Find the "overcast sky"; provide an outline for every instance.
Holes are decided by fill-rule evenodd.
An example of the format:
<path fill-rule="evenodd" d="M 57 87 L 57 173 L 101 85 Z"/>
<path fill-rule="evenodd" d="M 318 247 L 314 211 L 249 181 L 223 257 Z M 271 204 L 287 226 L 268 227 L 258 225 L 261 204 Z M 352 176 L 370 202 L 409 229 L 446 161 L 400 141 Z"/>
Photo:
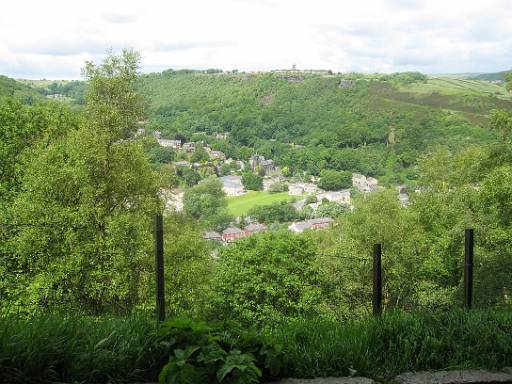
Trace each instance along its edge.
<path fill-rule="evenodd" d="M 64 0 L 7 0 L 2 2 L 0 14 L 0 73 L 17 78 L 78 79 L 85 60 L 101 60 L 107 49 L 134 48 L 142 53 L 142 72 L 149 72 L 172 68 L 263 70 L 290 68 L 295 63 L 299 69 L 331 69 L 336 71 L 388 72 L 413 70 L 428 73 L 492 72 L 512 68 L 512 0 L 224 0 L 140 0 L 136 1 L 88 0 L 84 1 Z"/>

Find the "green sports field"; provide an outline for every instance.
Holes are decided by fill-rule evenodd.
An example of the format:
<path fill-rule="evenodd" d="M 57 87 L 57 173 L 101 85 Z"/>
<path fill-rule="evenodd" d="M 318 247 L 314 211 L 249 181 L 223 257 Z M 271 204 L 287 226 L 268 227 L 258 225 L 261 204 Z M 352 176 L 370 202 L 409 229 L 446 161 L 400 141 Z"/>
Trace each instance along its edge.
<path fill-rule="evenodd" d="M 231 214 L 237 216 L 246 215 L 252 207 L 259 205 L 267 205 L 275 202 L 284 201 L 293 201 L 297 199 L 297 197 L 288 195 L 288 192 L 275 193 L 271 193 L 260 191 L 251 191 L 243 195 L 235 197 L 228 197 L 228 209 Z"/>

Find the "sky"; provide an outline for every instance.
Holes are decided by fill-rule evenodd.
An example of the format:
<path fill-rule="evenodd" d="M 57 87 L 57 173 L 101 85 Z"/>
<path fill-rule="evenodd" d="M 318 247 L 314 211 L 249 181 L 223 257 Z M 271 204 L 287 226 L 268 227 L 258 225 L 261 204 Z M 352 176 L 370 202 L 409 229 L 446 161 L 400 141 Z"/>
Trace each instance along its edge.
<path fill-rule="evenodd" d="M 16 78 L 37 79 L 80 79 L 85 60 L 100 62 L 110 48 L 115 52 L 127 47 L 142 53 L 141 72 L 188 68 L 198 69 L 217 68 L 225 70 L 258 71 L 291 68 L 294 64 L 299 69 L 330 69 L 336 72 L 381 72 L 418 71 L 429 74 L 444 73 L 495 72 L 512 68 L 512 0 L 234 0 L 122 0 L 89 0 L 85 1 L 65 0 L 3 0 L 0 13 L 0 74 Z"/>

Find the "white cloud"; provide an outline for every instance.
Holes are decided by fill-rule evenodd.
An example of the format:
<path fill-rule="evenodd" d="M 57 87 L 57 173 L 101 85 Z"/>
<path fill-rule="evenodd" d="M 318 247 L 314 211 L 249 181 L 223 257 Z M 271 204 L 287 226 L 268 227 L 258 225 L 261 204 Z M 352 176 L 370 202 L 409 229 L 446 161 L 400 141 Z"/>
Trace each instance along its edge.
<path fill-rule="evenodd" d="M 0 73 L 15 77 L 38 78 L 79 78 L 84 60 L 99 60 L 107 49 L 135 48 L 143 53 L 143 71 L 154 71 L 169 68 L 214 68 L 249 70 L 263 70 L 291 67 L 294 63 L 300 68 L 324 68 L 339 71 L 385 71 L 418 70 L 429 73 L 495 71 L 512 67 L 512 8 L 507 0 L 428 0 L 365 0 L 355 1 L 325 0 L 186 0 L 109 1 L 91 0 L 86 3 L 61 0 L 20 0 L 3 4 L 0 16 Z"/>

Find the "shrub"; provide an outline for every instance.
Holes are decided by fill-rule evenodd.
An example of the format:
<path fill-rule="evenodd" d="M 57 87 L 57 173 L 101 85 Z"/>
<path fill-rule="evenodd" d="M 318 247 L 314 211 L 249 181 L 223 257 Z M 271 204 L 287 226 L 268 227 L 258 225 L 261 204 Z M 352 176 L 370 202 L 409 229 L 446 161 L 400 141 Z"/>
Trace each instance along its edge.
<path fill-rule="evenodd" d="M 222 251 L 213 281 L 214 290 L 213 299 L 213 315 L 222 318 L 232 318 L 249 323 L 271 323 L 290 318 L 323 314 L 328 305 L 324 304 L 328 297 L 320 267 L 316 261 L 316 250 L 314 242 L 307 237 L 295 235 L 286 230 L 282 230 L 253 236 L 239 241 Z"/>
<path fill-rule="evenodd" d="M 284 192 L 288 191 L 288 184 L 284 182 L 276 182 L 269 186 L 269 187 L 268 191 L 271 193 L 275 193 Z"/>
<path fill-rule="evenodd" d="M 258 191 L 263 189 L 263 179 L 261 176 L 253 174 L 252 172 L 245 172 L 242 176 L 242 183 L 245 189 L 249 190 Z"/>
<path fill-rule="evenodd" d="M 183 320 L 178 319 L 164 323 L 161 332 L 164 336 L 169 346 L 173 351 L 168 362 L 163 368 L 159 376 L 160 384 L 192 384 L 211 383 L 242 384 L 259 383 L 263 375 L 267 379 L 278 377 L 284 362 L 280 346 L 269 342 L 261 333 L 244 330 L 237 324 L 232 322 L 228 323 L 210 324 L 201 321 Z"/>
<path fill-rule="evenodd" d="M 295 220 L 299 217 L 297 210 L 291 205 L 285 201 L 280 202 L 276 202 L 268 205 L 256 206 L 251 209 L 248 214 L 259 222 L 268 224 L 278 222 L 287 222 Z"/>

